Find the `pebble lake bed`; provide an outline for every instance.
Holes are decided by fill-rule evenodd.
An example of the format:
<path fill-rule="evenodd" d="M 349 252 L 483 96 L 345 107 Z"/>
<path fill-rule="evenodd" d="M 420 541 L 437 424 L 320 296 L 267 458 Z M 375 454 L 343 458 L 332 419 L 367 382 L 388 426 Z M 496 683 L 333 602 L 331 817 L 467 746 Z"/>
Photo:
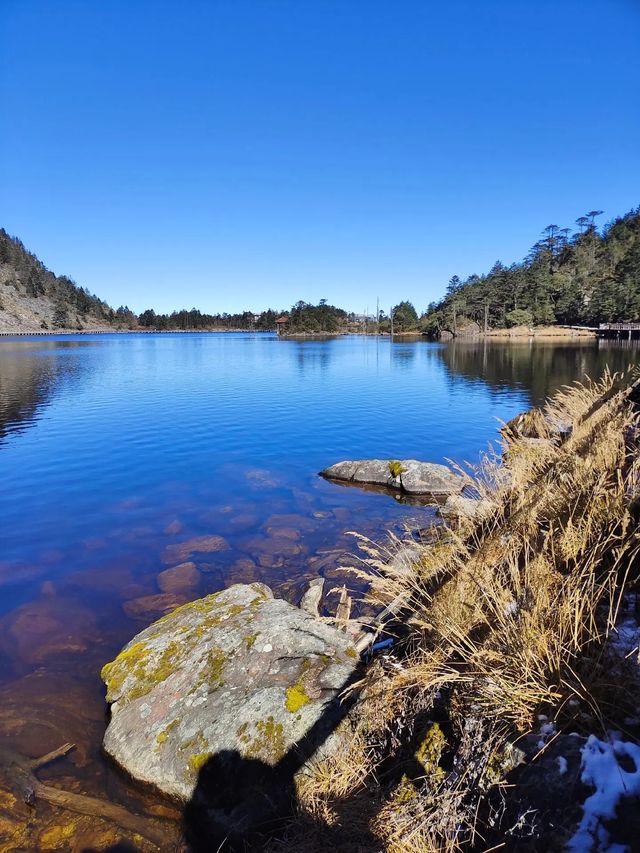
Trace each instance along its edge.
<path fill-rule="evenodd" d="M 39 771 L 40 779 L 67 791 L 98 797 L 162 820 L 169 851 L 178 839 L 180 809 L 130 782 L 102 753 L 107 707 L 100 672 L 140 631 L 182 605 L 237 584 L 266 584 L 278 598 L 297 606 L 311 579 L 324 577 L 326 593 L 321 612 L 335 612 L 338 594 L 330 591 L 347 580 L 339 567 L 358 553 L 352 531 L 380 542 L 389 530 L 398 534 L 430 526 L 436 510 L 395 494 L 325 480 L 318 472 L 344 459 L 413 459 L 433 463 L 474 461 L 498 435 L 500 425 L 568 382 L 637 361 L 637 349 L 588 342 L 444 344 L 354 336 L 324 340 L 280 340 L 269 334 L 131 335 L 0 339 L 0 745 L 29 758 L 44 755 L 68 742 L 76 745 L 69 754 Z M 4 783 L 0 785 L 0 849 L 100 849 L 117 840 L 108 824 L 41 804 L 35 815 Z"/>

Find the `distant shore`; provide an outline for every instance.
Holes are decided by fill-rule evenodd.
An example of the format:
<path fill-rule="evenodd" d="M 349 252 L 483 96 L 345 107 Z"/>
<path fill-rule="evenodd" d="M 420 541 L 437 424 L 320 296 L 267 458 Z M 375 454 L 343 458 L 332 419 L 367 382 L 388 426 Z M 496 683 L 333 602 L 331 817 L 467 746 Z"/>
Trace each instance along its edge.
<path fill-rule="evenodd" d="M 590 328 L 584 328 L 561 326 L 546 326 L 537 328 L 517 327 L 506 329 L 497 329 L 489 331 L 486 336 L 490 338 L 573 338 L 579 337 L 586 338 L 597 338 L 597 330 Z"/>
<path fill-rule="evenodd" d="M 471 342 L 483 339 L 511 340 L 540 339 L 573 339 L 577 338 L 592 339 L 597 338 L 597 330 L 590 328 L 585 328 L 558 326 L 546 326 L 534 328 L 520 327 L 490 330 L 486 333 L 462 331 L 455 337 L 448 335 L 440 340 L 444 342 L 455 340 L 462 342 Z M 266 330 L 231 328 L 187 329 L 112 329 L 98 328 L 75 330 L 71 329 L 41 330 L 0 331 L 0 337 L 33 337 L 122 334 L 203 334 L 238 333 L 272 334 L 275 330 Z M 390 337 L 389 332 L 337 331 L 295 332 L 279 335 L 283 339 L 323 338 L 347 336 Z M 393 338 L 425 338 L 424 333 L 417 331 L 394 332 Z"/>
<path fill-rule="evenodd" d="M 161 330 L 141 328 L 137 329 L 88 329 L 74 330 L 70 329 L 21 331 L 0 331 L 0 337 L 12 337 L 57 336 L 128 334 L 197 334 L 220 333 L 244 333 L 251 332 L 257 334 L 269 334 L 274 332 L 269 330 L 235 329 L 223 328 L 201 329 L 169 329 Z"/>

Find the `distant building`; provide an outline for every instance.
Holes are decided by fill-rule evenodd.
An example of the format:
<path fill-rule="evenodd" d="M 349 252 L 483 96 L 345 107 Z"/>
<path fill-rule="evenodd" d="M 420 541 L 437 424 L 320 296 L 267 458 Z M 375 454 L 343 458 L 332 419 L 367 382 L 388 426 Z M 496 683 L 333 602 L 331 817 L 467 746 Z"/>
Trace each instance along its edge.
<path fill-rule="evenodd" d="M 279 335 L 286 331 L 288 324 L 290 319 L 288 315 L 282 315 L 275 320 L 276 325 L 276 330 L 278 335 Z"/>

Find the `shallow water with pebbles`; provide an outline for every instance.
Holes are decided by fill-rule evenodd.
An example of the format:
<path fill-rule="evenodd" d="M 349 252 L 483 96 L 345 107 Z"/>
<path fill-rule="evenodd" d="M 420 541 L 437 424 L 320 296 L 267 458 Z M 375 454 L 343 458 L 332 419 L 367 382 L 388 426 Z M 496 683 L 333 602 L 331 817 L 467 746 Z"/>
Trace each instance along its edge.
<path fill-rule="evenodd" d="M 279 340 L 273 335 L 120 335 L 0 340 L 0 747 L 34 757 L 70 741 L 77 746 L 67 757 L 41 770 L 40 778 L 68 790 L 106 798 L 145 813 L 168 818 L 167 850 L 179 835 L 176 809 L 130 784 L 100 754 L 106 711 L 99 670 L 140 629 L 180 604 L 238 582 L 265 582 L 279 595 L 297 604 L 311 578 L 324 575 L 328 591 L 343 582 L 339 566 L 352 560 L 357 548 L 351 530 L 380 541 L 388 530 L 428 527 L 435 510 L 402 502 L 376 490 L 347 487 L 321 479 L 316 472 L 336 461 L 351 458 L 417 458 L 435 462 L 473 460 L 497 435 L 498 425 L 584 373 L 599 374 L 606 363 L 617 369 L 636 359 L 637 350 L 588 344 L 443 345 L 414 341 L 351 337 L 327 340 Z M 0 849 L 103 849 L 119 836 L 105 823 L 40 804 L 35 811 L 20 803 L 0 770 Z M 335 593 L 324 600 L 325 613 L 335 607 Z"/>

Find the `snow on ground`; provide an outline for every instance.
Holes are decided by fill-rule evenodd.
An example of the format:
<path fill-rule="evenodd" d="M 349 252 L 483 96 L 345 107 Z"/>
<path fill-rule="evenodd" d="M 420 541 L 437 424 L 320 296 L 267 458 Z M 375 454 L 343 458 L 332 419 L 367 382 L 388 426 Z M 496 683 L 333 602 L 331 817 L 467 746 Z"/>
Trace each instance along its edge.
<path fill-rule="evenodd" d="M 621 740 L 617 733 L 609 733 L 608 739 L 604 741 L 591 734 L 582 750 L 581 779 L 583 783 L 594 787 L 595 791 L 583 803 L 583 816 L 577 829 L 567 846 L 569 853 L 622 853 L 630 848 L 611 842 L 604 823 L 615 818 L 619 803 L 623 798 L 640 796 L 640 746 Z M 627 766 L 633 765 L 634 770 L 625 770 L 619 760 L 624 758 Z"/>
<path fill-rule="evenodd" d="M 636 615 L 637 611 L 637 602 L 635 593 L 628 593 L 623 601 L 620 615 L 613 630 L 608 637 L 607 644 L 610 651 L 620 658 L 633 659 L 640 664 L 640 626 Z"/>
<path fill-rule="evenodd" d="M 622 738 L 618 732 L 609 732 L 604 741 L 593 734 L 589 736 L 582 750 L 581 781 L 596 790 L 583 802 L 583 816 L 566 849 L 572 853 L 623 853 L 631 848 L 612 842 L 605 824 L 615 819 L 620 802 L 625 798 L 640 797 L 640 745 Z M 628 593 L 623 600 L 616 624 L 607 637 L 606 648 L 615 672 L 631 679 L 640 678 L 640 625 L 638 621 L 638 602 L 634 593 Z M 640 723 L 640 716 L 626 719 L 624 724 L 633 725 Z"/>

